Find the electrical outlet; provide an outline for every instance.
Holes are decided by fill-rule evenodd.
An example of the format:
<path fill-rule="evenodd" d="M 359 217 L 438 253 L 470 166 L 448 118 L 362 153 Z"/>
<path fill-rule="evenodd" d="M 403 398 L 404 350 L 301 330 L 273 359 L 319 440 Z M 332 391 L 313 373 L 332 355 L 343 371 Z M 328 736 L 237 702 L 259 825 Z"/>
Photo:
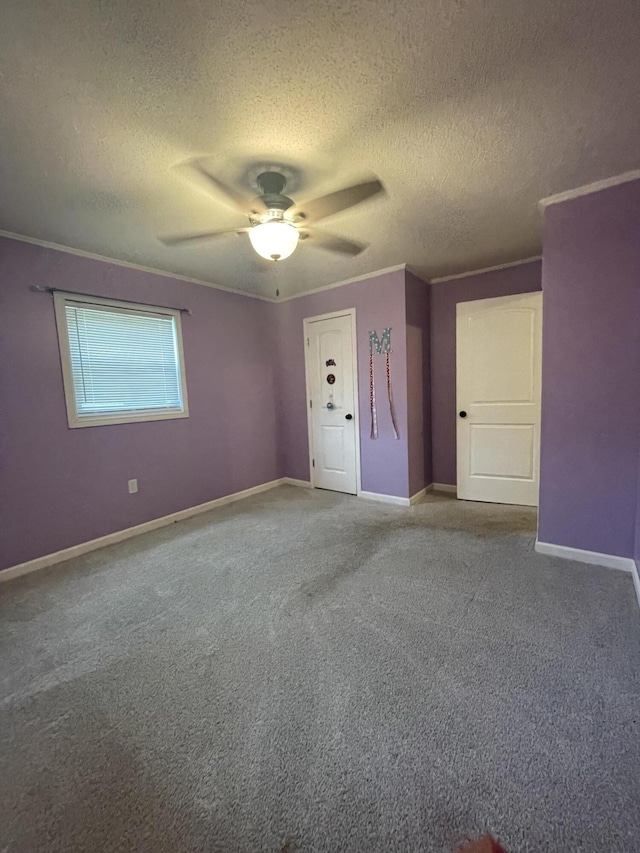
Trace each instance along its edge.
<path fill-rule="evenodd" d="M 138 492 L 138 483 L 137 479 L 132 479 L 128 480 L 128 488 L 129 494 L 133 494 Z"/>

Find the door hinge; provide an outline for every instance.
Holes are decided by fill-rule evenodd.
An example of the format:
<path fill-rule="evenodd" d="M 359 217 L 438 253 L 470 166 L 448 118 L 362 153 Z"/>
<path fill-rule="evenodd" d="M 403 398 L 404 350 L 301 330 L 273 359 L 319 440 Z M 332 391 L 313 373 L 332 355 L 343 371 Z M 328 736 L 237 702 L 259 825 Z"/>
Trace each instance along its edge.
<path fill-rule="evenodd" d="M 315 467 L 315 459 L 312 459 L 312 467 Z"/>
<path fill-rule="evenodd" d="M 310 345 L 310 339 L 308 336 L 306 339 L 307 346 L 309 347 Z"/>
<path fill-rule="evenodd" d="M 312 407 L 312 400 L 309 400 L 309 405 L 311 409 Z"/>

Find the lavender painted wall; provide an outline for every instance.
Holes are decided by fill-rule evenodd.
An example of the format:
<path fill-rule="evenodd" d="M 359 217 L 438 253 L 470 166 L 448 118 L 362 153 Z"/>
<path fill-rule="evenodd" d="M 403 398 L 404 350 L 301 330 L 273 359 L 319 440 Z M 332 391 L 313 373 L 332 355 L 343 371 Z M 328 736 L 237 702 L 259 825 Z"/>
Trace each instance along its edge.
<path fill-rule="evenodd" d="M 544 219 L 543 289 L 544 293 L 541 461 L 541 486 L 538 536 L 541 541 L 626 557 L 633 557 L 637 518 L 638 457 L 640 449 L 640 180 L 548 207 Z"/>
<path fill-rule="evenodd" d="M 407 392 L 409 495 L 415 495 L 432 482 L 431 412 L 430 351 L 430 322 L 429 305 L 430 289 L 428 285 L 407 271 L 406 279 L 407 386 Z"/>
<path fill-rule="evenodd" d="M 277 305 L 24 243 L 0 237 L 0 399 L 3 403 L 0 424 L 0 569 L 46 554 L 274 479 L 278 477 L 274 372 L 275 350 L 270 331 Z M 68 429 L 52 300 L 48 294 L 30 292 L 30 285 L 43 285 L 166 306 L 191 308 L 193 314 L 182 319 L 190 411 L 188 419 L 76 429 Z M 139 494 L 128 495 L 126 481 L 135 476 L 139 482 Z"/>
<path fill-rule="evenodd" d="M 405 295 L 405 271 L 401 270 L 293 299 L 278 305 L 278 318 L 280 407 L 281 459 L 284 476 L 309 480 L 309 464 L 303 335 L 303 318 L 356 307 L 362 482 L 362 490 L 404 497 L 409 497 L 407 418 Z M 368 368 L 369 348 L 368 331 L 375 330 L 380 334 L 386 326 L 392 327 L 392 382 L 400 435 L 399 441 L 394 438 L 386 401 L 383 358 L 376 356 L 376 373 L 379 427 L 379 439 L 370 439 Z"/>
<path fill-rule="evenodd" d="M 541 261 L 535 261 L 528 263 L 431 285 L 431 389 L 433 468 L 433 482 L 454 485 L 457 480 L 456 444 L 456 305 L 460 302 L 531 292 L 541 290 Z"/>

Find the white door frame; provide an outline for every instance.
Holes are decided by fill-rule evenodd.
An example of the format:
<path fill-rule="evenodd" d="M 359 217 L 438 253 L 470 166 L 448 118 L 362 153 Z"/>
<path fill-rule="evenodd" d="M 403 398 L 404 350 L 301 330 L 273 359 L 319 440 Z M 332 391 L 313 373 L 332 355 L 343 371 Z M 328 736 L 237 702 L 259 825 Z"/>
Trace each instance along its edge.
<path fill-rule="evenodd" d="M 309 469 L 310 473 L 309 480 L 311 484 L 315 489 L 315 470 L 312 464 L 314 450 L 312 417 L 310 406 L 311 395 L 310 388 L 308 349 L 309 325 L 314 322 L 347 316 L 351 318 L 353 372 L 353 383 L 354 417 L 356 422 L 355 439 L 356 469 L 356 496 L 362 491 L 361 480 L 360 429 L 359 398 L 358 393 L 359 389 L 357 343 L 356 309 L 352 308 L 313 316 L 303 319 L 303 344 L 305 360 L 305 385 L 308 439 Z"/>
<path fill-rule="evenodd" d="M 460 460 L 458 454 L 459 449 L 458 444 L 458 411 L 467 403 L 460 399 L 460 380 L 459 319 L 467 306 L 483 304 L 490 307 L 491 303 L 496 305 L 511 300 L 515 301 L 524 297 L 539 297 L 540 306 L 539 361 L 540 376 L 539 383 L 539 405 L 537 441 L 534 464 L 537 471 L 538 491 L 538 502 L 534 505 L 537 510 L 539 505 L 541 443 L 541 411 L 542 389 L 542 325 L 544 318 L 544 302 L 543 291 L 528 291 L 496 297 L 480 298 L 456 303 L 456 431 L 455 435 L 456 441 L 457 466 L 456 477 L 456 491 L 459 491 L 459 484 Z M 509 504 L 509 505 L 532 506 L 531 504 Z"/>

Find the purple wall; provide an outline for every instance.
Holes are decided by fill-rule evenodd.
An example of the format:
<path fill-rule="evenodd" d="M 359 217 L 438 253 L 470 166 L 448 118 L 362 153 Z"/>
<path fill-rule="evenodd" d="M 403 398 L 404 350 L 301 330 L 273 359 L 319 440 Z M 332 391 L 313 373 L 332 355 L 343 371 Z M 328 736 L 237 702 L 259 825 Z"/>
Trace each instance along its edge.
<path fill-rule="evenodd" d="M 362 484 L 364 490 L 409 497 L 407 394 L 407 349 L 404 270 L 276 304 L 0 237 L 0 366 L 0 397 L 3 407 L 0 429 L 0 569 L 285 476 L 309 478 L 302 318 L 355 306 L 357 315 Z M 171 307 L 188 307 L 193 313 L 182 320 L 190 418 L 69 430 L 67 422 L 52 297 L 29 290 L 35 284 Z M 369 439 L 368 402 L 368 332 L 392 326 L 392 379 L 401 440 L 394 440 L 385 395 L 383 360 L 377 359 L 379 440 Z M 411 439 L 412 485 L 429 473 L 430 446 L 425 446 L 414 407 Z M 427 332 L 425 304 L 415 295 L 415 317 L 408 328 Z M 415 399 L 419 356 L 416 338 L 409 348 Z M 129 496 L 126 481 L 134 476 L 139 482 L 139 493 Z"/>
<path fill-rule="evenodd" d="M 269 334 L 276 306 L 266 302 L 0 237 L 0 399 L 3 403 L 0 424 L 0 569 L 278 478 L 277 447 L 273 338 Z M 172 307 L 190 307 L 193 315 L 182 318 L 190 415 L 188 419 L 68 429 L 52 297 L 28 290 L 33 285 L 43 285 Z M 140 493 L 128 495 L 127 479 L 137 477 Z"/>
<path fill-rule="evenodd" d="M 457 480 L 456 445 L 456 305 L 460 302 L 511 295 L 541 290 L 541 261 L 528 263 L 431 285 L 431 389 L 433 466 L 433 482 L 454 485 Z"/>
<path fill-rule="evenodd" d="M 359 390 L 362 490 L 404 497 L 409 497 L 407 419 L 405 292 L 405 271 L 400 270 L 294 299 L 278 304 L 279 380 L 281 391 L 280 427 L 283 475 L 304 480 L 309 480 L 309 466 L 303 335 L 303 318 L 356 307 Z M 368 370 L 369 348 L 368 332 L 375 329 L 379 335 L 386 326 L 392 327 L 392 354 L 391 359 L 393 391 L 400 436 L 399 441 L 394 438 L 384 391 L 385 376 L 381 357 L 376 357 L 376 381 L 379 434 L 377 441 L 370 437 Z"/>
<path fill-rule="evenodd" d="M 541 464 L 541 483 L 538 537 L 540 541 L 626 557 L 633 557 L 637 520 L 638 461 L 640 448 L 640 180 L 546 208 L 544 223 L 543 287 L 544 291 Z"/>
<path fill-rule="evenodd" d="M 430 345 L 429 286 L 407 271 L 406 276 L 406 323 L 407 345 L 408 448 L 409 486 L 409 495 L 415 495 L 432 482 L 430 371 Z"/>

